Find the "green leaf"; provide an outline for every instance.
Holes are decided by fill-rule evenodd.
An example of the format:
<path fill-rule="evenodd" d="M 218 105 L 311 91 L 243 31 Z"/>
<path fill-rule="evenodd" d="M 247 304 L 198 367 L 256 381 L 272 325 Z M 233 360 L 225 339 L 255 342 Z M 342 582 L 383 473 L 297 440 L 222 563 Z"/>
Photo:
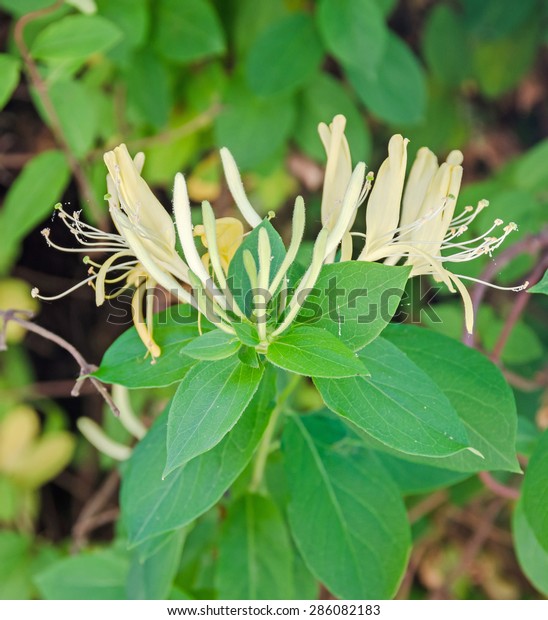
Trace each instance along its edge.
<path fill-rule="evenodd" d="M 342 63 L 346 66 L 364 67 L 365 70 L 374 73 L 382 58 L 388 42 L 388 33 L 382 13 L 374 0 L 321 0 L 318 12 L 318 21 L 320 32 L 329 51 Z"/>
<path fill-rule="evenodd" d="M 277 507 L 270 498 L 254 494 L 245 494 L 229 507 L 227 517 L 224 523 L 219 544 L 219 556 L 216 577 L 219 598 L 231 600 L 265 600 L 290 599 L 294 597 L 292 574 L 293 555 L 285 523 Z"/>
<path fill-rule="evenodd" d="M 21 16 L 28 13 L 53 5 L 56 0 L 0 0 L 0 7 L 6 11 L 16 16 Z"/>
<path fill-rule="evenodd" d="M 504 364 L 525 364 L 542 358 L 544 354 L 543 344 L 533 329 L 522 320 L 518 320 L 514 326 L 501 352 L 501 358 Z M 496 345 L 504 328 L 504 320 L 498 317 L 490 306 L 483 305 L 476 316 L 478 337 L 484 350 L 492 351 Z"/>
<path fill-rule="evenodd" d="M 385 330 L 384 336 L 401 350 L 424 372 L 435 382 L 447 397 L 458 414 L 466 429 L 470 445 L 482 454 L 482 458 L 471 452 L 467 451 L 442 459 L 421 459 L 420 462 L 458 471 L 471 472 L 490 470 L 521 471 L 515 452 L 517 421 L 513 394 L 497 367 L 482 354 L 452 339 L 425 329 L 412 326 L 394 325 Z"/>
<path fill-rule="evenodd" d="M 126 593 L 129 600 L 165 600 L 171 590 L 172 584 L 180 563 L 181 554 L 186 532 L 181 528 L 163 537 L 161 545 L 151 554 L 144 558 L 139 555 L 139 548 L 133 551 L 127 580 Z"/>
<path fill-rule="evenodd" d="M 230 25 L 235 48 L 239 57 L 244 57 L 247 53 L 260 34 L 272 24 L 289 13 L 289 8 L 283 0 L 270 0 L 267 2 L 256 2 L 256 0 L 238 0 L 231 12 L 231 16 Z"/>
<path fill-rule="evenodd" d="M 131 388 L 156 387 L 166 386 L 181 380 L 196 361 L 182 352 L 182 347 L 199 335 L 195 317 L 187 305 L 175 305 L 153 316 L 153 335 L 162 352 L 154 364 L 146 355 L 147 351 L 134 326 L 127 330 L 111 345 L 104 355 L 99 368 L 92 375 L 106 383 L 112 383 Z"/>
<path fill-rule="evenodd" d="M 548 552 L 548 431 L 544 431 L 527 467 L 525 478 L 522 488 L 522 494 L 523 510 L 532 532 L 543 549 Z"/>
<path fill-rule="evenodd" d="M 96 53 L 106 51 L 118 42 L 122 38 L 122 33 L 117 26 L 104 17 L 97 15 L 88 16 L 84 15 L 68 15 L 48 25 L 38 34 L 31 47 L 31 54 L 36 58 L 51 61 L 87 58 Z"/>
<path fill-rule="evenodd" d="M 364 160 L 369 158 L 371 151 L 371 138 L 367 124 L 350 95 L 340 82 L 326 73 L 321 73 L 306 85 L 300 99 L 299 113 L 296 125 L 295 139 L 298 145 L 305 153 L 323 164 L 325 160 L 325 152 L 319 137 L 317 127 L 320 122 L 329 123 L 336 114 L 343 114 L 347 118 L 346 133 L 352 155 L 357 160 Z"/>
<path fill-rule="evenodd" d="M 32 591 L 30 558 L 31 546 L 31 542 L 28 536 L 7 530 L 0 530 L 0 600 L 22 600 L 29 599 Z"/>
<path fill-rule="evenodd" d="M 269 361 L 278 366 L 295 373 L 313 377 L 352 377 L 369 373 L 363 362 L 358 358 L 356 354 L 328 331 L 315 327 L 301 326 L 293 329 L 281 335 L 269 345 L 266 356 Z"/>
<path fill-rule="evenodd" d="M 537 55 L 541 28 L 540 19 L 524 24 L 521 29 L 506 38 L 494 40 L 480 40 L 473 50 L 472 57 L 476 78 L 482 93 L 492 98 L 498 97 L 516 85 L 531 67 Z"/>
<path fill-rule="evenodd" d="M 240 82 L 236 81 L 229 90 L 225 98 L 223 109 L 216 118 L 215 123 L 216 144 L 220 147 L 228 147 L 242 170 L 255 169 L 283 146 L 290 135 L 294 124 L 295 116 L 295 108 L 293 100 L 287 97 L 263 98 L 258 98 L 248 91 Z"/>
<path fill-rule="evenodd" d="M 193 359 L 215 361 L 227 358 L 235 354 L 241 346 L 240 341 L 236 337 L 217 329 L 206 333 L 196 338 L 182 348 L 182 352 Z"/>
<path fill-rule="evenodd" d="M 0 110 L 4 107 L 9 100 L 19 81 L 20 71 L 20 62 L 16 57 L 5 54 L 0 54 Z"/>
<path fill-rule="evenodd" d="M 43 598 L 51 600 L 116 600 L 125 599 L 125 584 L 129 566 L 128 557 L 111 549 L 105 549 L 87 554 L 82 554 L 62 559 L 37 575 L 35 582 Z"/>
<path fill-rule="evenodd" d="M 90 89 L 80 81 L 71 81 L 65 80 L 53 83 L 49 89 L 49 95 L 56 111 L 64 134 L 72 150 L 77 157 L 84 157 L 94 144 L 98 130 L 98 116 L 93 99 L 90 95 Z M 50 122 L 45 110 L 42 115 L 46 122 Z"/>
<path fill-rule="evenodd" d="M 515 550 L 520 565 L 524 573 L 535 587 L 546 596 L 548 596 L 548 551 L 542 547 L 527 520 L 524 510 L 522 501 L 518 501 L 513 514 L 512 527 Z"/>
<path fill-rule="evenodd" d="M 382 338 L 378 338 L 360 352 L 360 358 L 366 360 L 372 376 L 337 380 L 315 379 L 316 384 L 327 406 L 338 414 L 348 419 L 365 432 L 384 444 L 406 454 L 439 457 L 454 454 L 467 448 L 469 444 L 465 429 L 447 398 L 435 383 L 415 364 L 393 344 Z"/>
<path fill-rule="evenodd" d="M 365 449 L 359 439 L 341 422 L 318 415 L 290 418 L 284 431 L 283 444 L 290 496 L 288 511 L 291 532 L 306 563 L 312 572 L 337 597 L 345 599 L 383 599 L 392 597 L 396 591 L 406 565 L 410 544 L 410 534 L 405 509 L 397 488 L 370 452 Z"/>
<path fill-rule="evenodd" d="M 111 49 L 109 53 L 109 57 L 117 61 L 125 61 L 130 59 L 130 55 L 132 50 L 145 43 L 148 33 L 150 25 L 151 12 L 148 5 L 148 0 L 116 0 L 116 3 L 111 0 L 96 0 L 99 14 L 105 17 L 115 24 L 123 33 L 123 37 L 116 46 Z"/>
<path fill-rule="evenodd" d="M 410 462 L 389 454 L 379 452 L 375 453 L 378 459 L 390 475 L 392 479 L 397 485 L 402 495 L 413 495 L 431 492 L 438 489 L 447 487 L 467 479 L 471 475 L 468 473 L 458 472 L 430 466 L 425 464 Z"/>
<path fill-rule="evenodd" d="M 543 294 L 548 295 L 548 269 L 544 274 L 541 280 L 536 284 L 527 290 L 530 293 L 539 293 Z"/>
<path fill-rule="evenodd" d="M 468 30 L 479 39 L 496 39 L 511 34 L 525 22 L 538 5 L 537 0 L 524 0 L 518 3 L 511 0 L 484 0 L 479 3 L 475 0 L 461 0 L 460 4 L 464 10 L 464 18 Z"/>
<path fill-rule="evenodd" d="M 241 362 L 254 368 L 258 368 L 260 365 L 260 361 L 257 353 L 254 348 L 243 345 L 238 352 L 238 357 Z"/>
<path fill-rule="evenodd" d="M 140 50 L 133 55 L 129 64 L 126 76 L 128 103 L 134 106 L 141 114 L 145 123 L 150 124 L 159 129 L 164 127 L 167 123 L 172 102 L 170 92 L 168 71 L 165 63 L 160 61 L 150 49 Z"/>
<path fill-rule="evenodd" d="M 62 193 L 69 180 L 69 169 L 63 154 L 59 151 L 46 151 L 36 156 L 28 163 L 12 185 L 6 196 L 3 207 L 0 213 L 0 225 L 3 240 L 0 246 L 0 272 L 6 272 L 19 253 L 21 240 L 53 211 L 53 205 Z"/>
<path fill-rule="evenodd" d="M 323 56 L 323 49 L 310 16 L 302 13 L 296 13 L 283 18 L 273 24 L 263 33 L 259 37 L 249 51 L 246 64 L 246 75 L 251 90 L 258 95 L 265 97 L 294 91 L 308 80 L 318 69 Z"/>
<path fill-rule="evenodd" d="M 167 413 L 158 419 L 144 438 L 135 448 L 127 464 L 122 481 L 121 497 L 122 511 L 131 544 L 137 544 L 158 535 L 181 527 L 191 522 L 216 503 L 248 464 L 265 429 L 274 404 L 275 392 L 275 374 L 267 368 L 262 382 L 255 396 L 234 427 L 214 448 L 189 462 L 163 480 L 162 475 L 167 454 L 166 444 L 167 432 Z"/>
<path fill-rule="evenodd" d="M 232 325 L 240 341 L 246 346 L 254 348 L 259 343 L 259 339 L 256 326 L 250 322 L 242 320 L 241 322 L 234 321 Z"/>
<path fill-rule="evenodd" d="M 512 180 L 518 187 L 531 190 L 541 190 L 548 188 L 548 181 L 546 175 L 546 163 L 548 156 L 548 139 L 545 139 L 526 152 L 516 163 L 512 176 Z"/>
<path fill-rule="evenodd" d="M 392 13 L 398 0 L 375 0 L 376 4 L 384 17 L 386 17 Z"/>
<path fill-rule="evenodd" d="M 457 86 L 466 78 L 470 76 L 472 71 L 469 47 L 465 44 L 466 38 L 466 33 L 460 17 L 451 7 L 442 4 L 433 7 L 428 16 L 423 35 L 423 49 L 426 60 L 434 76 L 445 85 Z"/>
<path fill-rule="evenodd" d="M 195 457 L 213 448 L 234 426 L 251 400 L 261 380 L 264 368 L 253 368 L 240 362 L 237 357 L 212 362 L 208 361 L 197 363 L 182 380 L 171 402 L 168 421 L 167 446 L 168 453 L 164 475 L 166 476 Z"/>
<path fill-rule="evenodd" d="M 426 103 L 426 85 L 423 69 L 407 45 L 397 36 L 390 34 L 384 54 L 374 73 L 370 72 L 366 62 L 362 66 L 350 65 L 344 65 L 345 72 L 359 97 L 373 115 L 392 124 L 416 124 L 424 118 Z"/>
<path fill-rule="evenodd" d="M 352 261 L 324 265 L 313 290 L 308 296 L 298 317 L 297 321 L 325 329 L 333 334 L 353 350 L 359 350 L 377 337 L 390 321 L 397 309 L 410 271 L 408 267 L 391 267 L 375 263 Z"/>
<path fill-rule="evenodd" d="M 269 284 L 271 283 L 279 269 L 286 255 L 285 247 L 279 234 L 268 220 L 264 220 L 261 224 L 253 229 L 245 238 L 243 242 L 238 248 L 229 264 L 228 277 L 228 283 L 233 295 L 234 300 L 247 316 L 251 316 L 253 305 L 254 290 L 244 265 L 243 255 L 246 250 L 250 252 L 258 269 L 259 265 L 258 242 L 260 229 L 264 228 L 267 232 L 271 248 L 271 256 Z"/>
<path fill-rule="evenodd" d="M 222 53 L 225 49 L 225 43 L 223 31 L 217 15 L 208 1 L 204 0 L 186 0 L 182 3 L 178 0 L 159 0 L 154 7 L 156 14 L 156 23 L 153 35 L 153 43 L 157 51 L 166 58 L 180 63 L 198 60 Z"/>

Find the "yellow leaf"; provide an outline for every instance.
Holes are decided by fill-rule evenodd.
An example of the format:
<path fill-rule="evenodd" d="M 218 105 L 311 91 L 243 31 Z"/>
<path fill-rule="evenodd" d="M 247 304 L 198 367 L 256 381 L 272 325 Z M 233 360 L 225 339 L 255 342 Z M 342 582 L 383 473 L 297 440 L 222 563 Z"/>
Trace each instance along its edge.
<path fill-rule="evenodd" d="M 38 488 L 59 474 L 71 460 L 75 446 L 75 437 L 66 431 L 58 431 L 44 436 L 29 450 L 24 459 L 20 459 L 10 473 L 12 480 L 21 486 L 33 489 Z"/>
<path fill-rule="evenodd" d="M 15 309 L 27 310 L 35 313 L 39 307 L 37 300 L 31 296 L 31 286 L 26 282 L 22 280 L 14 278 L 0 279 L 0 310 Z M 26 331 L 24 328 L 14 322 L 9 322 L 7 330 L 7 340 L 8 344 L 16 344 L 22 340 Z"/>
<path fill-rule="evenodd" d="M 40 425 L 39 418 L 36 412 L 32 408 L 22 405 L 10 411 L 0 424 L 0 471 L 7 473 L 11 472 L 12 469 L 28 450 L 37 436 L 39 431 Z"/>

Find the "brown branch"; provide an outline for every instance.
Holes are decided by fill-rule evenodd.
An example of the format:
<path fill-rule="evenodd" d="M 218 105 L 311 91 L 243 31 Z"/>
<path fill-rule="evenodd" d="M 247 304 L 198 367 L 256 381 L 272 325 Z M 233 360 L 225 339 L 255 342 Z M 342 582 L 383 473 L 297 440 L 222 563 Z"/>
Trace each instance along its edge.
<path fill-rule="evenodd" d="M 478 472 L 478 477 L 486 488 L 487 488 L 499 497 L 510 500 L 518 500 L 520 496 L 519 490 L 515 488 L 507 486 L 499 482 L 487 471 Z"/>
<path fill-rule="evenodd" d="M 36 155 L 33 153 L 13 153 L 7 154 L 3 153 L 5 154 L 0 154 L 0 167 L 4 168 L 15 169 L 19 169 L 21 168 L 32 159 Z"/>
<path fill-rule="evenodd" d="M 504 506 L 505 500 L 497 497 L 487 509 L 482 520 L 477 529 L 465 548 L 458 564 L 450 573 L 447 578 L 446 583 L 432 593 L 429 598 L 435 600 L 450 598 L 451 585 L 464 573 L 470 570 L 470 566 L 489 538 L 491 529 L 498 515 Z"/>
<path fill-rule="evenodd" d="M 476 284 L 472 290 L 471 297 L 475 316 L 488 288 L 486 283 L 490 283 L 493 280 L 497 273 L 513 259 L 522 254 L 537 254 L 548 247 L 548 228 L 535 235 L 528 235 L 519 242 L 508 248 L 502 252 L 497 256 L 496 262 L 491 262 L 484 270 L 481 274 L 479 279 L 483 281 Z M 469 334 L 465 331 L 462 338 L 463 342 L 469 346 L 474 346 L 475 343 L 474 334 Z"/>
<path fill-rule="evenodd" d="M 495 363 L 499 363 L 504 348 L 511 334 L 513 329 L 520 318 L 531 298 L 531 295 L 526 289 L 518 294 L 505 322 L 498 339 L 494 347 L 490 356 L 491 360 Z M 529 276 L 529 285 L 533 286 L 541 279 L 548 265 L 548 255 L 545 255 L 539 262 Z"/>
<path fill-rule="evenodd" d="M 414 523 L 442 505 L 447 501 L 448 495 L 446 490 L 441 490 L 427 496 L 425 499 L 411 507 L 408 513 L 408 516 L 410 523 Z"/>
<path fill-rule="evenodd" d="M 6 333 L 7 327 L 10 321 L 17 323 L 27 330 L 53 342 L 67 351 L 76 361 L 80 367 L 80 377 L 89 379 L 89 380 L 100 394 L 116 416 L 119 416 L 119 410 L 108 391 L 103 384 L 93 377 L 88 375 L 94 371 L 96 367 L 86 361 L 80 353 L 74 346 L 64 339 L 56 334 L 21 317 L 23 316 L 29 319 L 33 317 L 33 313 L 23 310 L 9 309 L 11 310 L 0 310 L 0 316 L 3 320 L 3 324 L 0 332 L 0 351 L 7 350 Z M 79 380 L 75 385 L 71 393 L 72 396 L 77 396 L 83 381 Z"/>
<path fill-rule="evenodd" d="M 100 518 L 100 513 L 108 503 L 118 488 L 120 476 L 117 470 L 112 470 L 95 493 L 91 497 L 82 509 L 72 529 L 73 543 L 72 551 L 77 552 L 87 541 L 87 534 L 93 529 L 105 523 Z"/>
<path fill-rule="evenodd" d="M 508 383 L 522 391 L 527 392 L 533 392 L 548 387 L 548 374 L 545 370 L 538 372 L 533 379 L 523 377 L 505 368 L 501 368 L 503 374 L 508 382 Z"/>
<path fill-rule="evenodd" d="M 37 19 L 52 14 L 64 4 L 64 0 L 58 0 L 56 3 L 46 8 L 31 12 L 23 16 L 16 22 L 14 30 L 14 40 L 19 50 L 24 62 L 26 70 L 46 113 L 53 134 L 57 143 L 63 152 L 75 179 L 82 199 L 86 201 L 96 221 L 103 225 L 106 217 L 97 203 L 90 183 L 80 163 L 71 148 L 66 137 L 59 117 L 49 94 L 47 84 L 42 78 L 35 62 L 24 40 L 24 30 L 27 25 Z"/>
<path fill-rule="evenodd" d="M 222 108 L 220 104 L 214 103 L 210 108 L 199 114 L 187 122 L 154 135 L 132 140 L 126 140 L 127 149 L 134 150 L 143 149 L 152 146 L 165 143 L 188 136 L 211 124 Z M 90 158 L 102 157 L 105 149 L 95 149 L 88 154 Z M 116 142 L 110 146 L 116 146 Z M 107 149 L 112 147 L 106 146 Z"/>

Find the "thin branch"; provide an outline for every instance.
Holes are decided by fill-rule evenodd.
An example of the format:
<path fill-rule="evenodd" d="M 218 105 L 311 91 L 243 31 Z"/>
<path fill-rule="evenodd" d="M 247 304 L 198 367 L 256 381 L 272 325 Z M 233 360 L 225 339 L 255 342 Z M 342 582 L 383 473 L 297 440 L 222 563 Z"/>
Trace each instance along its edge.
<path fill-rule="evenodd" d="M 28 319 L 33 318 L 33 313 L 24 310 L 11 309 L 7 310 L 0 310 L 0 316 L 3 320 L 3 324 L 0 332 L 0 351 L 7 350 L 6 332 L 9 322 L 12 321 L 24 327 L 25 329 L 53 342 L 64 349 L 71 354 L 80 367 L 80 378 L 86 377 L 90 381 L 109 406 L 115 415 L 119 417 L 119 410 L 105 386 L 92 376 L 86 376 L 96 370 L 95 366 L 87 362 L 77 349 L 67 341 L 53 332 L 35 324 Z M 72 396 L 78 396 L 82 381 L 78 380 L 71 393 Z"/>
<path fill-rule="evenodd" d="M 117 490 L 120 478 L 118 471 L 113 469 L 96 492 L 90 498 L 81 511 L 72 529 L 73 543 L 73 551 L 76 551 L 86 544 L 87 533 L 97 526 L 97 521 L 100 511 L 103 510 Z M 102 524 L 100 518 L 98 523 Z"/>
<path fill-rule="evenodd" d="M 526 378 L 505 368 L 501 368 L 502 372 L 509 384 L 525 392 L 534 392 L 548 387 L 548 374 L 545 370 L 538 372 L 533 379 Z"/>
<path fill-rule="evenodd" d="M 150 147 L 151 146 L 162 144 L 186 137 L 211 124 L 222 108 L 220 104 L 214 103 L 212 106 L 187 122 L 154 135 L 132 140 L 126 140 L 127 148 L 133 151 Z M 88 154 L 90 158 L 102 157 L 105 149 L 95 149 Z M 104 147 L 108 150 L 109 146 Z M 114 147 L 117 143 L 112 144 Z"/>
<path fill-rule="evenodd" d="M 499 482 L 487 471 L 478 472 L 478 477 L 486 488 L 488 489 L 498 496 L 505 499 L 518 501 L 520 495 L 519 489 L 507 486 Z"/>
<path fill-rule="evenodd" d="M 11 153 L 7 154 L 3 153 L 5 154 L 0 154 L 0 167 L 3 168 L 16 169 L 20 169 L 34 157 L 36 153 Z"/>
<path fill-rule="evenodd" d="M 413 506 L 409 509 L 408 516 L 410 523 L 412 524 L 441 506 L 448 501 L 448 494 L 446 490 L 441 490 L 427 496 L 426 498 Z"/>
<path fill-rule="evenodd" d="M 518 294 L 505 322 L 498 339 L 494 347 L 490 356 L 492 361 L 498 364 L 505 346 L 515 326 L 531 299 L 531 295 L 526 289 Z M 548 255 L 546 255 L 539 262 L 529 276 L 530 287 L 536 284 L 542 277 L 548 265 Z"/>
<path fill-rule="evenodd" d="M 52 132 L 59 146 L 63 152 L 78 186 L 81 196 L 87 203 L 94 217 L 100 224 L 104 224 L 105 216 L 97 203 L 90 183 L 80 163 L 71 148 L 66 137 L 59 117 L 49 94 L 47 84 L 43 79 L 24 39 L 24 30 L 27 25 L 37 19 L 54 13 L 64 4 L 64 0 L 58 0 L 56 3 L 46 8 L 31 12 L 23 16 L 16 22 L 14 30 L 14 40 L 23 59 L 27 72 L 46 113 Z"/>
<path fill-rule="evenodd" d="M 479 553 L 488 539 L 493 525 L 498 515 L 503 508 L 505 503 L 503 499 L 497 497 L 485 511 L 482 523 L 480 524 L 464 550 L 459 563 L 451 572 L 447 578 L 446 583 L 432 593 L 429 598 L 436 600 L 449 598 L 451 587 L 456 580 L 464 573 L 469 571 L 472 563 Z"/>

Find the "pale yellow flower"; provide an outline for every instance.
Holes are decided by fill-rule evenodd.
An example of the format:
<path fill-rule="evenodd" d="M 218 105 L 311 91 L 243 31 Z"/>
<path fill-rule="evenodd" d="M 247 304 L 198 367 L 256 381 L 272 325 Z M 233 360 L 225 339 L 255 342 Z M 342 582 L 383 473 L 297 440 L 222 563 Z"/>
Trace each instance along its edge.
<path fill-rule="evenodd" d="M 460 291 L 465 307 L 466 327 L 470 333 L 473 327 L 473 309 L 470 295 L 461 280 L 475 280 L 463 275 L 456 275 L 443 265 L 472 260 L 484 254 L 490 254 L 502 244 L 507 235 L 517 228 L 513 222 L 503 227 L 498 235 L 492 235 L 492 231 L 504 225 L 502 219 L 495 219 L 493 224 L 485 233 L 471 240 L 462 242 L 456 240 L 468 230 L 468 226 L 488 204 L 487 200 L 480 201 L 475 209 L 469 205 L 455 217 L 455 210 L 463 173 L 462 165 L 463 157 L 460 151 L 452 151 L 445 162 L 439 165 L 436 156 L 427 148 L 419 149 L 408 178 L 404 192 L 407 142 L 399 134 L 390 139 L 388 157 L 381 166 L 367 204 L 365 245 L 358 260 L 371 261 L 383 260 L 385 264 L 394 265 L 405 257 L 405 264 L 412 267 L 411 276 L 431 275 L 438 281 L 444 282 L 451 292 Z M 526 284 L 508 289 L 513 291 L 522 290 Z"/>
<path fill-rule="evenodd" d="M 223 217 L 215 220 L 215 235 L 219 257 L 223 271 L 227 275 L 229 265 L 233 257 L 244 238 L 244 228 L 241 221 L 232 217 Z M 204 225 L 198 225 L 194 227 L 194 236 L 199 237 L 205 248 L 209 248 L 208 241 Z M 210 254 L 207 252 L 201 256 L 204 265 L 208 270 L 210 263 Z"/>
<path fill-rule="evenodd" d="M 51 240 L 49 227 L 41 231 L 49 245 L 65 252 L 111 254 L 103 263 L 98 263 L 88 256 L 83 257 L 88 266 L 89 277 L 60 295 L 49 297 L 41 296 L 37 288 L 32 290 L 33 297 L 49 300 L 58 299 L 86 283 L 94 287 L 97 305 L 102 305 L 105 300 L 118 296 L 132 286 L 135 290 L 132 301 L 132 317 L 137 331 L 153 360 L 162 353 L 154 340 L 152 330 L 151 298 L 148 294 L 159 284 L 178 295 L 180 300 L 189 303 L 190 296 L 181 283 L 188 283 L 188 267 L 178 254 L 175 247 L 176 237 L 175 228 L 171 217 L 154 195 L 140 174 L 144 163 L 144 156 L 141 152 L 132 160 L 124 144 L 105 154 L 104 158 L 109 172 L 106 179 L 109 192 L 106 197 L 111 216 L 118 233 L 107 233 L 81 221 L 79 212 L 67 213 L 60 204 L 56 205 L 59 216 L 80 244 L 80 248 L 66 248 L 58 245 Z M 113 296 L 106 293 L 106 285 L 123 283 Z M 143 305 L 145 296 L 148 312 L 145 320 Z"/>

